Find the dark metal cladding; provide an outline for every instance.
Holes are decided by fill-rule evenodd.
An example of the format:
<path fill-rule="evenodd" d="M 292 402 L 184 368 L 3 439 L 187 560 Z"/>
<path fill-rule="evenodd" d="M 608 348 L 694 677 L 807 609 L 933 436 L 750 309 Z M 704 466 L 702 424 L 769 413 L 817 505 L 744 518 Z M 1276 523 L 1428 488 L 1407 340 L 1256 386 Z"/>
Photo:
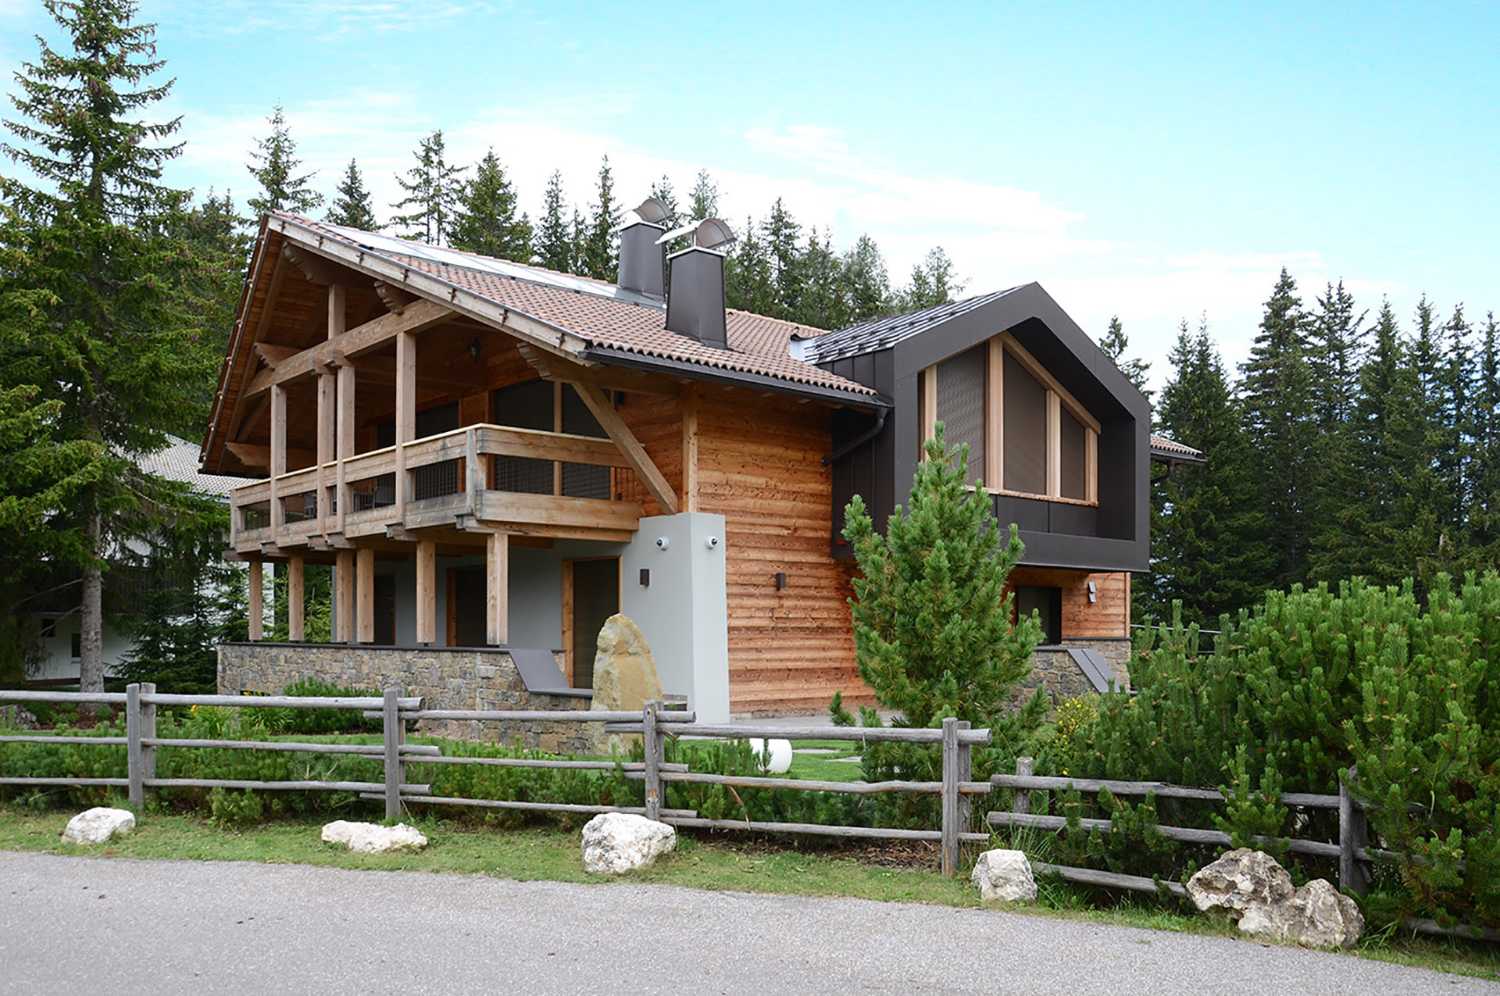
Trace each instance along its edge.
<path fill-rule="evenodd" d="M 666 328 L 710 346 L 728 348 L 725 310 L 724 257 L 718 252 L 694 246 L 672 255 L 669 259 L 670 290 L 668 295 Z"/>
<path fill-rule="evenodd" d="M 664 294 L 665 261 L 663 248 L 656 243 L 665 230 L 662 226 L 641 221 L 623 227 L 620 234 L 619 269 L 618 284 L 621 288 L 661 298 Z"/>

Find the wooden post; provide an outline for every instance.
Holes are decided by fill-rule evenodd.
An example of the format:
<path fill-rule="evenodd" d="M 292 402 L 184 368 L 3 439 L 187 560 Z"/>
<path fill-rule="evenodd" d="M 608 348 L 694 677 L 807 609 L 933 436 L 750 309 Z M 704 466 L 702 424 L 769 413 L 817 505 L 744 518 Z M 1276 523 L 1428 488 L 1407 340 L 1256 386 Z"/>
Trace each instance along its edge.
<path fill-rule="evenodd" d="M 398 523 L 404 520 L 409 487 L 405 466 L 405 444 L 413 441 L 415 430 L 416 337 L 412 332 L 402 332 L 396 338 L 395 458 L 395 512 Z"/>
<path fill-rule="evenodd" d="M 362 547 L 353 553 L 357 566 L 354 579 L 355 605 L 355 627 L 352 638 L 361 643 L 374 643 L 374 583 L 375 549 L 367 547 Z"/>
<path fill-rule="evenodd" d="M 972 805 L 970 797 L 961 792 L 962 783 L 972 780 L 972 746 L 960 740 L 957 747 L 957 774 L 956 778 L 958 827 L 960 836 L 970 830 L 972 819 Z M 958 734 L 971 730 L 971 721 L 962 720 L 957 725 Z M 962 837 L 958 841 L 961 852 Z"/>
<path fill-rule="evenodd" d="M 305 618 L 304 587 L 304 558 L 300 555 L 292 555 L 288 562 L 287 593 L 288 615 L 288 640 L 292 642 L 304 641 L 305 636 L 304 620 Z"/>
<path fill-rule="evenodd" d="M 319 532 L 325 534 L 329 531 L 330 505 L 328 491 L 328 482 L 325 478 L 325 465 L 334 460 L 336 429 L 336 391 L 335 374 L 331 371 L 319 374 L 317 383 L 316 440 L 316 505 Z"/>
<path fill-rule="evenodd" d="M 683 390 L 681 399 L 682 409 L 682 493 L 680 510 L 686 512 L 698 511 L 699 463 L 699 394 L 695 385 L 687 385 Z"/>
<path fill-rule="evenodd" d="M 284 511 L 278 491 L 278 478 L 286 473 L 286 391 L 284 386 L 276 384 L 271 387 L 270 420 L 270 480 L 269 484 L 270 502 L 270 521 L 273 542 L 280 540 L 280 532 L 284 524 Z"/>
<path fill-rule="evenodd" d="M 403 779 L 400 751 L 403 731 L 399 710 L 400 688 L 390 687 L 384 690 L 382 715 L 385 776 L 385 820 L 390 821 L 400 820 L 401 815 L 400 787 Z"/>
<path fill-rule="evenodd" d="M 642 716 L 643 728 L 644 782 L 645 788 L 644 805 L 646 818 L 657 821 L 660 817 L 661 803 L 661 789 L 660 768 L 662 745 L 657 723 L 657 715 L 660 703 L 654 699 L 645 705 Z"/>
<path fill-rule="evenodd" d="M 508 590 L 509 568 L 509 534 L 504 532 L 489 533 L 486 548 L 486 635 L 488 645 L 505 645 L 508 641 L 508 621 L 509 607 Z"/>
<path fill-rule="evenodd" d="M 126 686 L 126 723 L 128 798 L 130 807 L 138 816 L 144 812 L 144 761 L 141 742 L 142 733 L 141 726 L 142 716 L 140 698 L 141 686 L 135 682 Z"/>
<path fill-rule="evenodd" d="M 943 719 L 942 728 L 941 859 L 942 873 L 945 877 L 952 877 L 957 874 L 959 862 L 960 829 L 959 820 L 959 794 L 958 719 L 951 717 Z"/>
<path fill-rule="evenodd" d="M 1030 791 L 1025 789 L 1016 789 L 1011 809 L 1017 813 L 1026 814 L 1030 812 Z M 1033 772 L 1033 758 L 1026 756 L 1016 758 L 1015 773 L 1019 776 L 1030 776 Z"/>
<path fill-rule="evenodd" d="M 1365 813 L 1353 796 L 1350 787 L 1356 776 L 1356 768 L 1351 766 L 1340 779 L 1339 794 L 1340 889 L 1362 896 L 1368 891 L 1370 880 L 1369 871 L 1364 862 L 1358 858 L 1357 850 L 1366 847 L 1368 839 L 1368 828 Z"/>
<path fill-rule="evenodd" d="M 142 739 L 154 739 L 157 735 L 157 708 L 155 704 L 142 702 L 140 712 L 140 727 Z M 142 744 L 142 775 L 144 780 L 154 779 L 156 775 L 156 746 Z M 156 683 L 145 682 L 140 684 L 140 693 L 142 697 L 149 696 L 156 692 Z M 143 804 L 146 787 L 143 780 L 142 796 Z"/>
<path fill-rule="evenodd" d="M 334 640 L 353 643 L 356 638 L 355 607 L 355 593 L 356 575 L 355 550 L 340 550 L 336 556 L 334 583 Z"/>
<path fill-rule="evenodd" d="M 249 562 L 247 574 L 247 617 L 248 639 L 256 642 L 263 638 L 263 563 L 257 560 Z"/>
<path fill-rule="evenodd" d="M 336 455 L 338 462 L 336 474 L 336 529 L 341 535 L 344 531 L 346 514 L 349 510 L 349 497 L 344 462 L 355 456 L 355 401 L 356 391 L 355 370 L 347 363 L 339 367 L 337 373 Z"/>
<path fill-rule="evenodd" d="M 465 433 L 465 456 L 464 471 L 465 503 L 466 511 L 472 515 L 478 511 L 481 494 L 484 489 L 481 458 L 478 452 L 477 439 L 477 429 L 470 427 Z"/>
<path fill-rule="evenodd" d="M 435 644 L 436 610 L 436 558 L 435 541 L 423 538 L 417 542 L 416 560 L 415 613 L 416 643 L 426 645 Z"/>

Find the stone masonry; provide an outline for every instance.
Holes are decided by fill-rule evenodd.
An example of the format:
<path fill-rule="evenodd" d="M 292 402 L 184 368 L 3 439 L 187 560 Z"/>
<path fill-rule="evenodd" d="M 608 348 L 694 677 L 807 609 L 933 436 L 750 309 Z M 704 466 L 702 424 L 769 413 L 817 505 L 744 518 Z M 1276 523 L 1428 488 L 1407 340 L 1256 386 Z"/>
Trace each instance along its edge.
<path fill-rule="evenodd" d="M 1129 688 L 1129 664 L 1131 652 L 1131 641 L 1123 638 L 1095 638 L 1091 639 L 1068 639 L 1063 647 L 1041 646 L 1033 653 L 1033 672 L 1021 683 L 1018 701 L 1028 697 L 1034 689 L 1040 686 L 1046 689 L 1054 705 L 1069 698 L 1096 694 L 1094 687 L 1067 652 L 1067 648 L 1083 648 L 1092 650 L 1109 662 L 1115 683 L 1122 688 Z"/>
<path fill-rule="evenodd" d="M 591 697 L 587 690 L 571 693 L 529 691 L 508 652 L 501 648 L 381 647 L 365 645 L 240 642 L 219 645 L 218 686 L 220 694 L 277 694 L 296 681 L 311 678 L 339 686 L 379 690 L 394 684 L 405 696 L 423 696 L 425 709 L 455 709 L 565 711 L 589 709 Z M 418 728 L 418 733 L 449 738 L 500 742 L 510 746 L 563 754 L 592 752 L 593 725 L 551 722 L 485 723 L 465 721 L 423 721 Z"/>

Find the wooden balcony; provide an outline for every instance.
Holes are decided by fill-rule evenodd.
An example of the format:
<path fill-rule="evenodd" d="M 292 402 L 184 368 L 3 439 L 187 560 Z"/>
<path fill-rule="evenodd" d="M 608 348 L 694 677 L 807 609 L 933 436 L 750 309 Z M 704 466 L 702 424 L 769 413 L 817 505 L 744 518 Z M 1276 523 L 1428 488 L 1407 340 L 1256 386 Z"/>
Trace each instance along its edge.
<path fill-rule="evenodd" d="M 241 554 L 348 546 L 363 538 L 399 539 L 409 532 L 440 529 L 615 541 L 629 540 L 643 512 L 639 502 L 614 500 L 616 475 L 631 473 L 632 460 L 610 439 L 482 424 L 303 468 L 240 487 L 231 493 L 231 548 Z"/>

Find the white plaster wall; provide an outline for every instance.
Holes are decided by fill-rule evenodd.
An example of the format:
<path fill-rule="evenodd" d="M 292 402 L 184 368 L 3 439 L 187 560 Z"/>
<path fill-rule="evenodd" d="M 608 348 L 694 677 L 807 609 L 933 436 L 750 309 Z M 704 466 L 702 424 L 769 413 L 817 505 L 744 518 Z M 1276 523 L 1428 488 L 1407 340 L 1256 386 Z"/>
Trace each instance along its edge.
<path fill-rule="evenodd" d="M 71 652 L 72 636 L 80 631 L 79 618 L 76 613 L 56 621 L 55 636 L 41 640 L 43 655 L 38 671 L 29 676 L 36 679 L 79 678 L 80 662 Z M 133 647 L 133 641 L 129 634 L 114 626 L 106 618 L 102 634 L 102 653 L 106 674 L 114 673 Z"/>

